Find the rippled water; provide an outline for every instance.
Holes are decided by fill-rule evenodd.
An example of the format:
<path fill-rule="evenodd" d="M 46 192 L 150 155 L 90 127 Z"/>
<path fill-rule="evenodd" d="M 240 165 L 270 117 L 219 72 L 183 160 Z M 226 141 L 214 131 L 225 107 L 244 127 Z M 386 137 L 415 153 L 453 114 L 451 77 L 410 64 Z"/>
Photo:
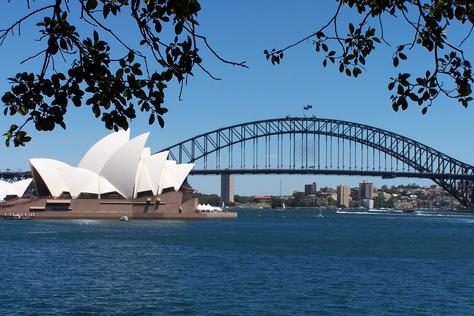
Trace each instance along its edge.
<path fill-rule="evenodd" d="M 425 213 L 421 214 L 355 214 L 326 211 L 321 219 L 315 211 L 288 211 L 277 213 L 271 211 L 243 210 L 236 221 L 143 221 L 133 220 L 128 222 L 88 220 L 66 221 L 0 221 L 0 315 L 23 314 L 120 314 L 124 315 L 161 314 L 217 315 L 270 314 L 292 315 L 297 314 L 444 314 L 453 315 L 474 314 L 474 215 Z"/>

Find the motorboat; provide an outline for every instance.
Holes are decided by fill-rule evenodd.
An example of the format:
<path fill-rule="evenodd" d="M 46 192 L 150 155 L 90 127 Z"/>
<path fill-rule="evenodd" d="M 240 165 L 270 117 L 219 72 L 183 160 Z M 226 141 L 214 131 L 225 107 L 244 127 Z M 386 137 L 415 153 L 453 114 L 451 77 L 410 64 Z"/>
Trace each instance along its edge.
<path fill-rule="evenodd" d="M 125 216 L 121 216 L 120 219 L 120 221 L 128 221 L 129 219 L 129 217 L 124 215 Z"/>

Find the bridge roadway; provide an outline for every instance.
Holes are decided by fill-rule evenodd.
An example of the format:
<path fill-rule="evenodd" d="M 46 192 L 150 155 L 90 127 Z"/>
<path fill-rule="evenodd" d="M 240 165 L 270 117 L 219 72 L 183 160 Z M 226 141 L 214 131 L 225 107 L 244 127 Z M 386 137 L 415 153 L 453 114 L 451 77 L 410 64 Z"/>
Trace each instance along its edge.
<path fill-rule="evenodd" d="M 474 181 L 474 175 L 464 174 L 429 173 L 413 172 L 389 171 L 352 170 L 309 169 L 289 169 L 277 168 L 275 169 L 194 169 L 189 173 L 192 175 L 220 175 L 224 174 L 245 175 L 281 175 L 285 174 L 292 175 L 338 175 L 361 176 L 380 177 L 384 179 L 390 179 L 400 177 L 411 178 L 440 179 L 444 179 L 465 180 Z M 19 171 L 15 172 L 11 171 L 0 172 L 0 179 L 5 180 L 16 180 L 28 178 L 32 176 L 30 171 Z"/>
<path fill-rule="evenodd" d="M 194 169 L 189 173 L 192 175 L 220 175 L 224 174 L 245 175 L 280 175 L 285 174 L 292 175 L 341 175 L 360 176 L 381 177 L 384 179 L 390 179 L 400 177 L 412 178 L 439 179 L 467 180 L 474 181 L 474 175 L 464 174 L 428 173 L 416 172 L 388 171 L 353 170 L 341 170 L 319 169 L 281 169 L 275 169 Z"/>

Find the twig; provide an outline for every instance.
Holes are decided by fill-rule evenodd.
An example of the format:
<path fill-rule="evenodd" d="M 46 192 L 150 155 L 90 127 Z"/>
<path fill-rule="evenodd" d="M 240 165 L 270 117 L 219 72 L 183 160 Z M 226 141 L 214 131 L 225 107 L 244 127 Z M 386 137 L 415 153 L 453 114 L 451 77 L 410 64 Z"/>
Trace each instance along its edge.
<path fill-rule="evenodd" d="M 459 47 L 461 47 L 464 43 L 470 36 L 474 28 L 474 25 L 472 25 L 469 32 L 468 33 L 464 39 L 460 42 Z"/>
<path fill-rule="evenodd" d="M 320 32 L 321 32 L 327 28 L 337 17 L 339 13 L 341 6 L 342 8 L 343 1 L 340 1 L 337 9 L 336 12 L 332 18 L 321 28 L 316 32 L 314 32 L 311 34 L 305 37 L 294 43 L 287 46 L 282 49 L 273 52 L 273 54 L 278 54 L 298 45 L 311 38 L 315 36 Z"/>
<path fill-rule="evenodd" d="M 0 33 L 4 33 L 0 35 L 0 45 L 4 45 L 3 44 L 9 32 L 13 33 L 13 29 L 17 26 L 19 26 L 21 23 L 35 14 L 48 9 L 55 8 L 56 4 L 52 5 L 49 5 L 38 9 L 31 12 L 18 20 L 13 24 L 9 27 L 5 29 L 0 29 Z"/>

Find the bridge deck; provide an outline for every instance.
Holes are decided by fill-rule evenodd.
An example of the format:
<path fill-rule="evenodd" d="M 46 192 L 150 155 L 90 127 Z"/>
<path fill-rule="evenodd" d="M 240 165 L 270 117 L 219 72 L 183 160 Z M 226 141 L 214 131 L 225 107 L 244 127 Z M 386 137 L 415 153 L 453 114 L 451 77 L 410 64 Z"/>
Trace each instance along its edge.
<path fill-rule="evenodd" d="M 291 174 L 298 175 L 340 175 L 363 176 L 368 176 L 381 177 L 387 179 L 400 177 L 413 178 L 440 179 L 455 179 L 474 180 L 474 175 L 454 174 L 444 174 L 411 172 L 389 171 L 352 170 L 341 170 L 319 169 L 193 169 L 189 174 L 196 175 L 217 175 L 226 174 L 249 175 Z"/>

